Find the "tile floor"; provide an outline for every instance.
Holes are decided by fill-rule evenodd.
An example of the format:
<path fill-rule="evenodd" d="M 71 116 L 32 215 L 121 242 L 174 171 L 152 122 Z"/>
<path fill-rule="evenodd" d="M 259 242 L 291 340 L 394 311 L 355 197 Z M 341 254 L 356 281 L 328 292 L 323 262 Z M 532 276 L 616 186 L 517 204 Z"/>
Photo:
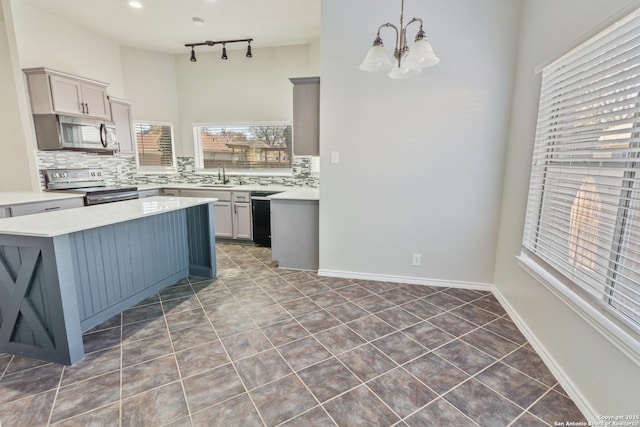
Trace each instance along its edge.
<path fill-rule="evenodd" d="M 585 419 L 490 292 L 319 277 L 314 273 L 277 270 L 268 249 L 226 244 L 218 244 L 219 279 L 188 278 L 88 332 L 85 337 L 86 359 L 71 368 L 0 354 L 0 420 L 3 426 L 191 426 L 367 426 L 553 426 L 554 421 L 577 421 Z"/>

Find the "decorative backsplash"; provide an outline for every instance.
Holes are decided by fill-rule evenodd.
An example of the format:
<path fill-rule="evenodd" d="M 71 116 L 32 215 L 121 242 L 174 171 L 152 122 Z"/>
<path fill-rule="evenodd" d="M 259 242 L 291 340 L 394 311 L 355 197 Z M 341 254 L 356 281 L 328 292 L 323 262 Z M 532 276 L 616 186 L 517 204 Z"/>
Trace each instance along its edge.
<path fill-rule="evenodd" d="M 137 174 L 135 156 L 119 154 L 113 155 L 102 155 L 91 153 L 64 151 L 38 151 L 37 155 L 41 186 L 45 187 L 43 169 L 64 168 L 102 168 L 107 185 L 129 185 L 178 183 L 201 184 L 215 184 L 220 183 L 217 173 L 213 174 L 207 174 L 195 173 L 195 163 L 193 157 L 177 157 L 177 173 L 171 174 Z M 295 156 L 293 162 L 293 175 L 289 176 L 247 175 L 228 175 L 231 184 L 275 184 L 297 186 L 319 187 L 319 179 L 316 173 L 312 173 L 312 158 L 308 156 Z"/>

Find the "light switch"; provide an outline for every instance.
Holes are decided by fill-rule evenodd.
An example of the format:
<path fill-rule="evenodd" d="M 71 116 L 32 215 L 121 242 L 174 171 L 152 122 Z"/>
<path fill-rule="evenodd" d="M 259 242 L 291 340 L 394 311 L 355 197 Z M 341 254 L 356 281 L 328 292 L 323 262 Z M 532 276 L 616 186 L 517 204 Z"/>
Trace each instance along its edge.
<path fill-rule="evenodd" d="M 332 151 L 330 155 L 330 163 L 333 164 L 338 164 L 339 162 L 339 152 L 335 151 Z"/>

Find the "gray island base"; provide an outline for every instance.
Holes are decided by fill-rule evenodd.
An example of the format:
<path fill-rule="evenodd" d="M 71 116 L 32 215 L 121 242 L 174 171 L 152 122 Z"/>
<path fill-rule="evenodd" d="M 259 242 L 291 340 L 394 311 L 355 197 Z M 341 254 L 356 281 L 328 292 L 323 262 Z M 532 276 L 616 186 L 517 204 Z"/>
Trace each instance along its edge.
<path fill-rule="evenodd" d="M 213 199 L 153 197 L 148 198 L 0 220 L 0 352 L 71 365 L 84 358 L 82 333 L 189 275 L 216 277 L 216 262 L 213 214 Z"/>

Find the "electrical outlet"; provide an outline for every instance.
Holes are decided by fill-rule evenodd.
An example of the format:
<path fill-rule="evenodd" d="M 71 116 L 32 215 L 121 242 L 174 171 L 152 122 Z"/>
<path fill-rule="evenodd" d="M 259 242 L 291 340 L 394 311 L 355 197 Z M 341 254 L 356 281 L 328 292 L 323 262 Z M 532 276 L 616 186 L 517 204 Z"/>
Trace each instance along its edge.
<path fill-rule="evenodd" d="M 421 254 L 417 253 L 414 253 L 412 257 L 412 265 L 415 266 L 420 266 L 421 264 Z"/>

